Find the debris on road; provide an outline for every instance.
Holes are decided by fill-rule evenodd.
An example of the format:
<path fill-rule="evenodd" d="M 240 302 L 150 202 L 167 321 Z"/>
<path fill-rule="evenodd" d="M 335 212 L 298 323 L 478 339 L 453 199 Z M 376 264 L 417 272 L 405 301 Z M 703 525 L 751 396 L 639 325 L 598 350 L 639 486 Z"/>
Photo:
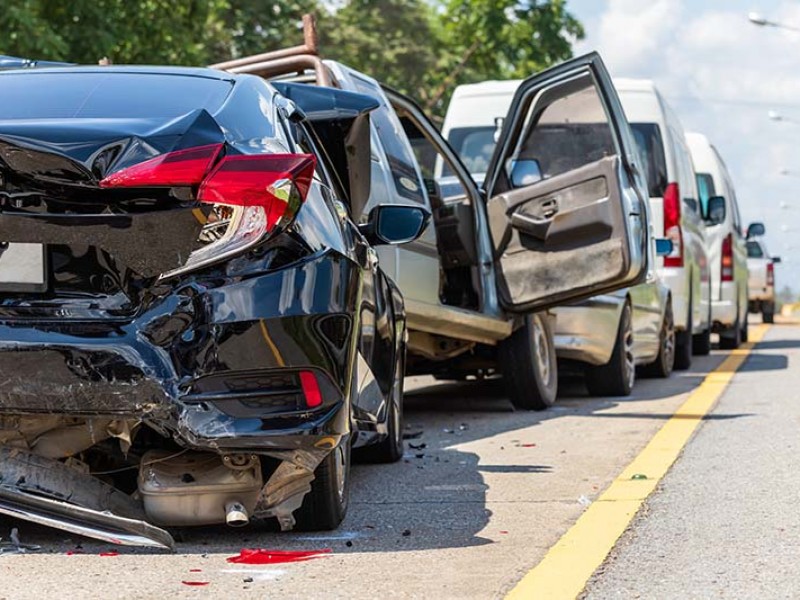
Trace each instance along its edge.
<path fill-rule="evenodd" d="M 4 542 L 0 537 L 0 555 L 15 554 L 22 554 L 39 551 L 41 547 L 37 545 L 29 544 L 22 544 L 20 541 L 18 528 L 15 527 L 11 529 L 9 542 Z"/>
<path fill-rule="evenodd" d="M 277 564 L 295 562 L 301 562 L 322 557 L 332 552 L 331 548 L 308 551 L 290 551 L 259 549 L 242 549 L 239 555 L 233 556 L 226 559 L 228 563 L 249 564 Z"/>

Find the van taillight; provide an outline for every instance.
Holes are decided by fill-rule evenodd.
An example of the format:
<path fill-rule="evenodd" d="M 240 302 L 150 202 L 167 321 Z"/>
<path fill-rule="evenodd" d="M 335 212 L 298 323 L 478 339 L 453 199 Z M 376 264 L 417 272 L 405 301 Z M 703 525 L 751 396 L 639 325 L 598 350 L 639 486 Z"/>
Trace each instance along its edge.
<path fill-rule="evenodd" d="M 664 236 L 672 241 L 673 245 L 673 249 L 671 253 L 664 258 L 664 266 L 671 267 L 682 267 L 684 262 L 683 257 L 683 248 L 682 231 L 680 223 L 681 217 L 681 203 L 679 187 L 677 183 L 669 183 L 666 188 L 663 197 L 664 227 Z"/>
<path fill-rule="evenodd" d="M 722 240 L 721 261 L 721 281 L 726 282 L 733 281 L 734 277 L 733 245 L 732 234 L 730 233 Z"/>
<path fill-rule="evenodd" d="M 767 279 L 766 281 L 768 286 L 774 286 L 774 264 L 770 262 L 770 263 L 767 264 Z"/>

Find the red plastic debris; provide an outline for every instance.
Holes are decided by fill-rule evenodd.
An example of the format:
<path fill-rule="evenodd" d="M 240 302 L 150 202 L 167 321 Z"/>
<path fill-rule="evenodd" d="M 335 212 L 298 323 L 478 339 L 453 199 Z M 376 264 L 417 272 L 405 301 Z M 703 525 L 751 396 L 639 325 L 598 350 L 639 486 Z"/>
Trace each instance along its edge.
<path fill-rule="evenodd" d="M 202 572 L 202 569 L 189 569 L 189 572 L 195 573 L 198 572 Z"/>
<path fill-rule="evenodd" d="M 530 448 L 538 446 L 534 443 L 524 443 L 526 444 L 521 444 L 520 447 L 526 448 Z"/>
<path fill-rule="evenodd" d="M 188 586 L 204 586 L 209 585 L 210 582 L 206 581 L 185 581 L 185 580 L 181 583 Z"/>
<path fill-rule="evenodd" d="M 321 557 L 327 554 L 331 553 L 331 548 L 308 551 L 288 551 L 261 549 L 242 549 L 239 555 L 227 558 L 227 562 L 231 563 L 248 564 L 276 564 L 294 562 L 301 562 Z"/>
<path fill-rule="evenodd" d="M 77 550 L 69 550 L 64 553 L 68 556 L 71 556 L 76 555 L 83 554 L 83 551 L 79 550 L 75 549 Z"/>
<path fill-rule="evenodd" d="M 499 533 L 502 534 L 507 534 L 510 533 L 506 530 L 500 530 Z"/>
<path fill-rule="evenodd" d="M 114 557 L 119 555 L 119 552 L 115 551 L 111 550 L 113 551 L 108 551 L 99 553 L 99 556 L 104 557 Z"/>

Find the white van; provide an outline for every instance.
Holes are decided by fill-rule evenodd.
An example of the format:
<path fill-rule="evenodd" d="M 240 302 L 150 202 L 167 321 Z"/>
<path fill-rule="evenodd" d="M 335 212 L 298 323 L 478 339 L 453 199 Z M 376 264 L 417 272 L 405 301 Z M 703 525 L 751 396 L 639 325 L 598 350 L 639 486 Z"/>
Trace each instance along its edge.
<path fill-rule="evenodd" d="M 642 152 L 649 187 L 651 211 L 657 235 L 662 235 L 673 242 L 673 253 L 663 258 L 659 258 L 662 278 L 672 291 L 676 338 L 675 369 L 685 369 L 690 366 L 692 354 L 706 354 L 710 353 L 711 313 L 711 287 L 705 230 L 692 161 L 681 123 L 651 80 L 615 79 L 614 82 L 627 117 Z"/>
<path fill-rule="evenodd" d="M 706 240 L 711 273 L 712 315 L 713 329 L 720 334 L 720 346 L 724 349 L 736 349 L 742 341 L 747 341 L 748 331 L 748 274 L 746 241 L 732 179 L 718 151 L 702 133 L 687 133 L 686 138 L 692 157 L 695 169 L 699 198 L 706 223 Z"/>
<path fill-rule="evenodd" d="M 655 258 L 650 256 L 647 281 L 636 286 L 552 309 L 556 316 L 554 341 L 558 359 L 578 363 L 585 374 L 585 383 L 590 394 L 598 396 L 620 396 L 629 394 L 633 386 L 637 366 L 644 366 L 643 372 L 662 377 L 670 375 L 674 360 L 674 333 L 669 289 L 660 281 L 654 268 Z M 482 182 L 490 163 L 505 115 L 521 82 L 517 80 L 505 81 L 490 81 L 456 87 L 449 105 L 442 132 L 475 179 Z M 559 151 L 564 155 L 597 152 L 597 130 L 592 121 L 580 122 L 573 114 L 570 131 L 554 119 L 546 124 L 549 134 L 545 139 L 552 152 Z M 539 177 L 546 179 L 561 167 L 555 160 L 542 162 Z M 587 114 L 592 107 L 591 101 L 576 94 L 569 100 Z M 442 183 L 448 180 L 449 171 L 440 164 L 436 173 Z M 644 197 L 645 181 L 641 180 L 641 190 Z M 649 242 L 654 245 L 652 236 L 648 236 Z"/>

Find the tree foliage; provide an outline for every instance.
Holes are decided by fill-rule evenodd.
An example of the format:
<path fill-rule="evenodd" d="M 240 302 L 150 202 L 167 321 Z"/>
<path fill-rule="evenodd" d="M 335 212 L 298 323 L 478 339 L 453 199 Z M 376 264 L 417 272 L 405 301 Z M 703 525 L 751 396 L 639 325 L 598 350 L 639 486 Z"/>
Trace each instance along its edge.
<path fill-rule="evenodd" d="M 421 100 L 426 109 L 441 114 L 453 86 L 468 82 L 526 76 L 570 56 L 572 40 L 584 36 L 580 23 L 566 10 L 565 0 L 345 0 L 334 5 L 324 0 L 69 0 L 0 0 L 0 31 L 5 32 L 0 53 L 29 57 L 91 64 L 106 56 L 116 63 L 187 64 L 199 65 L 295 45 L 302 42 L 301 15 L 307 11 L 318 15 L 322 51 L 326 57 L 335 58 Z"/>

